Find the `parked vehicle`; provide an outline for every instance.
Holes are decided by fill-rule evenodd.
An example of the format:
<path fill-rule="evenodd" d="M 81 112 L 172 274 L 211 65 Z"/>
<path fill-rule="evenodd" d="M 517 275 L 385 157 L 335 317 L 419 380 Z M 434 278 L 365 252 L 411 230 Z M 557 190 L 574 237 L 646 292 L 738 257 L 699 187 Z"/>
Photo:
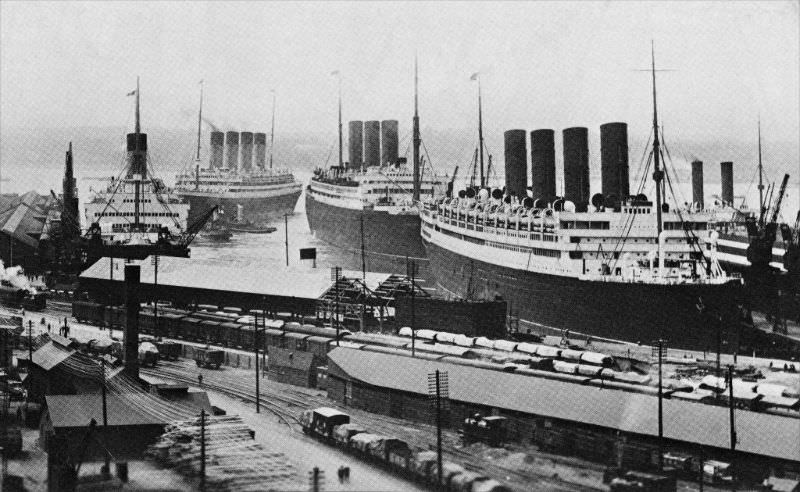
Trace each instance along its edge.
<path fill-rule="evenodd" d="M 224 352 L 221 350 L 217 350 L 206 348 L 194 348 L 194 359 L 198 367 L 202 367 L 219 369 L 224 359 Z"/>
<path fill-rule="evenodd" d="M 507 418 L 499 416 L 482 416 L 478 413 L 473 416 L 465 419 L 462 429 L 464 443 L 468 445 L 473 442 L 482 442 L 492 447 L 499 447 L 503 445 L 506 437 L 506 426 Z"/>

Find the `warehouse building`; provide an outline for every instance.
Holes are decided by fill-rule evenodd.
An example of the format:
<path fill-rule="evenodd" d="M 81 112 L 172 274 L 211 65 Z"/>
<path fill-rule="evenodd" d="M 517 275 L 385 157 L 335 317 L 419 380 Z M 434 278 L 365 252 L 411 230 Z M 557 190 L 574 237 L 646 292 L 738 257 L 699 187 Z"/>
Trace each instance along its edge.
<path fill-rule="evenodd" d="M 312 388 L 316 386 L 316 378 L 317 374 L 314 354 L 308 352 L 296 351 L 275 347 L 271 347 L 269 353 L 267 374 L 269 380 L 289 384 Z"/>
<path fill-rule="evenodd" d="M 508 417 L 510 438 L 536 444 L 542 448 L 619 466 L 651 465 L 653 453 L 658 449 L 658 399 L 650 395 L 595 387 L 410 357 L 342 348 L 336 348 L 328 354 L 328 396 L 341 404 L 396 417 L 433 423 L 428 383 L 429 374 L 437 370 L 449 372 L 449 410 L 444 422 L 457 428 L 463 419 L 476 413 Z M 735 453 L 729 451 L 728 408 L 668 399 L 663 400 L 664 436 L 670 449 L 695 451 L 702 445 L 708 454 L 734 461 L 757 476 L 765 467 L 800 472 L 800 426 L 794 418 L 740 410 L 735 411 L 738 442 Z"/>

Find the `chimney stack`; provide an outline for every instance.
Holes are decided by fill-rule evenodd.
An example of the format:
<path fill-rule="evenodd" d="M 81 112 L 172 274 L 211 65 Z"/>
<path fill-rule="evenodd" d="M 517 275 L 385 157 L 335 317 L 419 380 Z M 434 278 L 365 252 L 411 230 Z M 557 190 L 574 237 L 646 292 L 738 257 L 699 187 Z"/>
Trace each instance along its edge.
<path fill-rule="evenodd" d="M 228 169 L 232 171 L 238 171 L 239 138 L 239 133 L 234 131 L 226 131 L 225 141 L 227 148 L 227 160 L 226 164 Z"/>
<path fill-rule="evenodd" d="M 527 161 L 526 138 L 526 130 L 514 129 L 504 132 L 505 168 L 505 173 L 506 193 L 516 196 L 520 201 L 527 197 Z"/>
<path fill-rule="evenodd" d="M 600 127 L 601 149 L 601 167 L 602 193 L 605 198 L 614 197 L 614 208 L 619 208 L 621 202 L 629 196 L 629 173 L 628 150 L 627 123 L 605 123 Z"/>
<path fill-rule="evenodd" d="M 253 148 L 253 132 L 240 132 L 241 154 L 241 165 L 240 167 L 243 172 L 250 172 L 252 168 Z"/>
<path fill-rule="evenodd" d="M 217 131 L 212 131 L 210 135 L 210 157 L 209 168 L 214 169 L 222 168 L 224 164 L 224 141 L 225 133 Z"/>
<path fill-rule="evenodd" d="M 63 202 L 63 206 L 61 215 L 62 227 L 68 237 L 73 237 L 80 234 L 79 225 L 79 213 L 77 181 L 74 175 L 72 145 L 70 141 L 68 150 L 66 154 L 65 172 L 62 184 Z"/>
<path fill-rule="evenodd" d="M 364 160 L 363 151 L 363 121 L 350 121 L 348 125 L 349 130 L 348 147 L 348 167 L 352 169 L 361 169 Z"/>
<path fill-rule="evenodd" d="M 721 162 L 721 198 L 725 205 L 732 205 L 734 201 L 733 171 L 733 162 Z"/>
<path fill-rule="evenodd" d="M 398 157 L 398 120 L 385 120 L 381 122 L 381 165 L 393 165 L 397 163 Z"/>
<path fill-rule="evenodd" d="M 129 133 L 127 136 L 127 153 L 128 165 L 127 178 L 133 178 L 134 175 L 138 175 L 143 179 L 147 176 L 147 163 L 146 159 L 147 149 L 147 134 L 141 133 Z"/>
<path fill-rule="evenodd" d="M 139 377 L 138 353 L 139 336 L 139 312 L 140 308 L 139 299 L 140 277 L 140 266 L 135 264 L 126 264 L 124 268 L 125 280 L 125 291 L 126 323 L 123 338 L 125 372 L 136 381 Z"/>
<path fill-rule="evenodd" d="M 563 139 L 564 183 L 565 199 L 574 203 L 578 212 L 586 212 L 590 201 L 590 190 L 589 186 L 590 180 L 589 170 L 588 129 L 584 127 L 565 128 L 562 133 Z"/>
<path fill-rule="evenodd" d="M 534 200 L 541 198 L 548 203 L 555 201 L 556 193 L 555 170 L 555 162 L 554 131 L 549 129 L 539 129 L 531 132 L 531 160 L 532 182 L 532 193 Z"/>
<path fill-rule="evenodd" d="M 364 124 L 364 156 L 365 166 L 367 167 L 380 165 L 380 121 L 366 121 Z"/>
<path fill-rule="evenodd" d="M 703 162 L 699 160 L 695 160 L 691 163 L 692 177 L 692 199 L 694 204 L 698 204 L 699 210 L 704 210 L 704 194 L 703 171 Z"/>
<path fill-rule="evenodd" d="M 266 165 L 266 133 L 254 133 L 255 157 L 255 167 L 259 169 L 264 169 Z"/>

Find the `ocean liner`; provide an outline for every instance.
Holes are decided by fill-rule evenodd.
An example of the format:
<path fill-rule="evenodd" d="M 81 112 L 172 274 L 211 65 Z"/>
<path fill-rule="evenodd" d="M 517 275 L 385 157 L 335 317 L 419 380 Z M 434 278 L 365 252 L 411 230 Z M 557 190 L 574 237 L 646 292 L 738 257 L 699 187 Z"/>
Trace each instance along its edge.
<path fill-rule="evenodd" d="M 741 278 L 727 274 L 719 265 L 717 245 L 718 233 L 709 226 L 721 220 L 710 211 L 672 208 L 665 202 L 665 193 L 674 180 L 663 167 L 664 157 L 659 138 L 656 100 L 655 65 L 653 61 L 653 148 L 638 191 L 629 190 L 627 131 L 626 123 L 609 123 L 601 126 L 602 193 L 589 197 L 588 130 L 582 127 L 564 129 L 564 198 L 556 198 L 554 132 L 550 130 L 531 131 L 532 196 L 527 196 L 527 132 L 519 129 L 505 132 L 505 191 L 470 188 L 453 197 L 426 200 L 422 213 L 421 235 L 430 259 L 430 268 L 437 288 L 446 295 L 470 299 L 501 297 L 509 302 L 510 314 L 539 326 L 543 332 L 556 333 L 566 330 L 588 336 L 647 343 L 659 338 L 667 339 L 672 347 L 715 348 L 716 333 L 709 316 L 732 320 L 737 312 L 737 299 L 741 294 Z M 642 194 L 651 166 L 655 185 L 655 203 Z"/>
<path fill-rule="evenodd" d="M 403 270 L 406 260 L 421 261 L 424 270 L 425 251 L 419 235 L 420 222 L 418 205 L 421 198 L 431 198 L 444 193 L 444 183 L 423 160 L 420 154 L 421 139 L 419 129 L 416 66 L 415 67 L 415 114 L 413 119 L 412 166 L 408 166 L 406 160 L 398 157 L 398 121 L 349 121 L 349 161 L 343 162 L 341 94 L 339 90 L 339 163 L 329 169 L 317 169 L 306 190 L 306 211 L 309 227 L 316 237 L 351 254 L 352 263 L 343 267 L 383 271 Z"/>
<path fill-rule="evenodd" d="M 266 133 L 228 131 L 223 133 L 215 130 L 210 133 L 210 156 L 207 168 L 201 168 L 200 145 L 202 117 L 202 87 L 198 123 L 197 150 L 193 168 L 177 176 L 175 188 L 177 194 L 190 204 L 189 221 L 193 221 L 214 206 L 218 206 L 224 221 L 242 227 L 261 228 L 267 222 L 285 213 L 293 212 L 302 190 L 302 185 L 288 168 L 274 168 L 272 149 L 267 163 L 266 154 Z M 273 98 L 273 123 L 270 142 L 274 142 L 274 102 Z"/>
<path fill-rule="evenodd" d="M 150 245 L 160 244 L 166 246 L 170 237 L 187 231 L 187 221 L 189 213 L 189 206 L 169 191 L 161 179 L 153 176 L 148 166 L 148 149 L 147 134 L 141 132 L 139 86 L 137 78 L 136 98 L 135 121 L 135 131 L 127 135 L 127 147 L 126 164 L 121 175 L 112 178 L 104 189 L 94 193 L 85 206 L 85 220 L 89 227 L 89 235 L 106 244 L 127 247 L 129 251 L 135 251 L 137 245 L 146 248 Z"/>

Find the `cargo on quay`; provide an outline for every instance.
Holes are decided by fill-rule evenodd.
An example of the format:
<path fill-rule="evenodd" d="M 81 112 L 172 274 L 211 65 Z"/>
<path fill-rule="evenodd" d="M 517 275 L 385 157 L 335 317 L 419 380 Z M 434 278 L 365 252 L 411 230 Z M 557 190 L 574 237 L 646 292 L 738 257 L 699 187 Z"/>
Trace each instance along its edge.
<path fill-rule="evenodd" d="M 428 252 L 436 287 L 448 295 L 467 298 L 492 298 L 499 295 L 509 303 L 511 314 L 545 328 L 648 344 L 662 337 L 672 346 L 704 350 L 717 348 L 717 323 L 737 321 L 742 279 L 726 273 L 719 264 L 717 248 L 718 234 L 711 226 L 719 220 L 713 211 L 673 208 L 664 201 L 670 178 L 659 141 L 653 69 L 653 150 L 637 191 L 629 190 L 627 128 L 625 122 L 601 125 L 602 192 L 589 197 L 588 132 L 585 128 L 564 129 L 565 197 L 556 198 L 553 130 L 531 131 L 532 197 L 527 197 L 526 131 L 506 131 L 506 190 L 464 189 L 455 197 L 427 200 L 422 213 L 422 238 Z M 655 202 L 642 193 L 646 178 L 652 174 L 655 182 Z"/>
<path fill-rule="evenodd" d="M 349 121 L 348 161 L 343 161 L 341 106 L 341 94 L 339 100 L 339 163 L 327 169 L 317 169 L 306 191 L 306 212 L 310 229 L 318 238 L 354 255 L 354 264 L 343 266 L 351 268 L 361 268 L 359 256 L 363 256 L 366 269 L 380 271 L 404 271 L 406 259 L 425 263 L 425 250 L 419 235 L 420 224 L 418 203 L 421 198 L 430 198 L 443 194 L 445 183 L 422 159 L 420 152 L 419 116 L 417 106 L 415 65 L 415 115 L 413 121 L 413 146 L 412 166 L 408 166 L 406 158 L 398 158 L 398 124 L 396 120 L 374 121 Z"/>

